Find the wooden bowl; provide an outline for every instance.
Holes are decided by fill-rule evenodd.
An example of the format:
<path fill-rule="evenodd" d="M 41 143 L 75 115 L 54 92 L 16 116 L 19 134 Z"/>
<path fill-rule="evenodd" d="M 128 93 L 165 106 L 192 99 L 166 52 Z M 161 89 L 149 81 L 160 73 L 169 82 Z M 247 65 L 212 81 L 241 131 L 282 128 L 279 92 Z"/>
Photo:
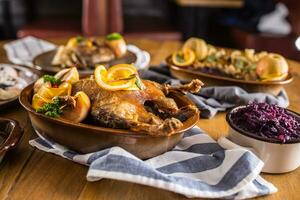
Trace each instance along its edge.
<path fill-rule="evenodd" d="M 194 79 L 199 79 L 204 82 L 205 86 L 237 86 L 242 88 L 248 92 L 256 92 L 269 93 L 277 96 L 279 92 L 283 89 L 283 85 L 290 83 L 293 79 L 291 72 L 284 80 L 278 81 L 254 81 L 238 79 L 228 77 L 224 76 L 210 74 L 189 68 L 184 68 L 175 66 L 171 61 L 171 56 L 166 57 L 166 62 L 170 70 L 171 75 L 178 79 L 185 81 L 190 81 Z"/>
<path fill-rule="evenodd" d="M 161 154 L 173 148 L 181 139 L 185 131 L 193 127 L 197 122 L 199 118 L 199 113 L 195 114 L 184 122 L 183 123 L 183 127 L 179 129 L 172 136 L 151 136 L 144 133 L 129 131 L 131 130 L 116 129 L 108 128 L 82 123 L 75 123 L 66 120 L 48 117 L 42 114 L 35 112 L 31 105 L 31 101 L 33 93 L 33 84 L 27 87 L 22 91 L 19 99 L 21 104 L 28 112 L 33 128 L 43 137 L 48 138 L 67 147 L 80 153 L 88 153 L 115 146 L 118 146 L 130 152 L 141 159 L 147 159 Z M 183 94 L 177 94 L 173 93 L 170 97 L 174 99 L 179 107 L 185 106 L 194 104 Z"/>
<path fill-rule="evenodd" d="M 54 74 L 58 72 L 63 69 L 61 66 L 57 65 L 52 65 L 52 61 L 55 55 L 57 50 L 55 49 L 38 55 L 33 59 L 33 63 L 36 69 L 40 70 L 44 73 L 50 74 Z M 126 55 L 118 59 L 115 59 L 109 62 L 103 63 L 100 64 L 111 66 L 116 64 L 125 63 L 131 64 L 132 63 L 136 62 L 137 57 L 136 56 L 133 52 L 129 51 L 127 51 Z M 93 74 L 94 69 L 92 68 L 89 68 L 85 69 L 78 69 L 79 74 L 82 75 L 86 75 Z"/>
<path fill-rule="evenodd" d="M 18 122 L 14 120 L 5 118 L 0 118 L 0 162 L 1 162 L 6 152 L 15 147 L 20 139 L 23 133 L 23 131 Z"/>

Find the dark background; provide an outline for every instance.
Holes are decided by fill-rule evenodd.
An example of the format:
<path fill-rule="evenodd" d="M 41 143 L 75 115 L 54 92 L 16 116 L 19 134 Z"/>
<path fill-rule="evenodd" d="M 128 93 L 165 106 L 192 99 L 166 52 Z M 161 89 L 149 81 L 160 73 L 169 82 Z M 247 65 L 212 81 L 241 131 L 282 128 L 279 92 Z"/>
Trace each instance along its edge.
<path fill-rule="evenodd" d="M 290 9 L 290 14 L 287 19 L 292 24 L 292 32 L 286 36 L 258 33 L 256 26 L 261 16 L 274 10 L 275 4 L 280 1 L 266 0 L 245 0 L 243 7 L 234 9 L 224 8 L 198 7 L 181 7 L 172 0 L 122 0 L 122 12 L 123 34 L 127 37 L 135 37 L 165 40 L 184 40 L 193 36 L 200 37 L 211 43 L 216 45 L 237 48 L 253 48 L 257 50 L 267 50 L 283 54 L 287 57 L 299 60 L 299 52 L 295 47 L 294 43 L 300 32 L 300 12 L 298 0 L 294 0 L 281 1 Z M 0 0 L 0 40 L 11 39 L 26 36 L 26 34 L 20 35 L 21 30 L 36 30 L 37 33 L 42 28 L 55 29 L 59 30 L 59 25 L 66 29 L 75 30 L 73 34 L 81 34 L 82 24 L 82 10 L 83 0 Z M 37 37 L 48 39 L 46 34 Z M 48 35 L 53 38 L 53 33 Z"/>

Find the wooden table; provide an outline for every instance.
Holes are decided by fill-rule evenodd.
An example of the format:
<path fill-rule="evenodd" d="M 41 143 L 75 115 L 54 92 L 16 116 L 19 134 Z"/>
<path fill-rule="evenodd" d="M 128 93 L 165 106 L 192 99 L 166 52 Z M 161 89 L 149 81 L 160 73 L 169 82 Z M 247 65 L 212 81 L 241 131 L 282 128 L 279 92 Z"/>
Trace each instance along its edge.
<path fill-rule="evenodd" d="M 240 8 L 243 6 L 244 2 L 244 0 L 176 0 L 176 3 L 181 6 L 189 6 L 206 7 L 211 7 L 228 8 Z"/>
<path fill-rule="evenodd" d="M 0 165 L 0 199 L 14 199 L 43 200 L 66 199 L 70 200 L 97 199 L 144 199 L 187 199 L 184 197 L 174 193 L 154 188 L 125 182 L 110 180 L 103 180 L 96 182 L 86 182 L 87 167 L 72 162 L 62 158 L 33 148 L 29 146 L 28 141 L 36 136 L 32 128 L 26 112 L 19 106 L 0 112 L 0 117 L 9 117 L 18 120 L 24 128 L 25 132 L 17 148 L 6 155 L 3 161 Z M 271 182 L 279 189 L 278 193 L 263 198 L 272 199 L 295 199 L 299 197 L 300 185 L 300 168 L 288 174 L 274 175 L 263 174 L 264 178 Z M 169 53 L 179 48 L 181 44 L 175 41 L 169 42 L 162 42 L 147 40 L 130 40 L 128 41 L 150 52 L 152 60 L 151 64 L 156 65 L 160 63 Z M 212 119 L 201 119 L 198 124 L 203 129 L 209 133 L 213 138 L 217 138 L 222 135 L 226 135 L 228 127 L 224 119 L 225 113 L 221 113 Z M 291 103 L 290 108 L 300 113 L 300 95 L 299 91 L 300 81 L 300 64 L 295 62 L 289 62 L 293 68 L 295 80 L 286 87 Z M 0 62 L 8 62 L 2 47 L 0 50 Z M 53 40 L 58 44 L 66 41 L 64 40 Z M 1 42 L 0 45 L 3 46 L 4 42 Z"/>

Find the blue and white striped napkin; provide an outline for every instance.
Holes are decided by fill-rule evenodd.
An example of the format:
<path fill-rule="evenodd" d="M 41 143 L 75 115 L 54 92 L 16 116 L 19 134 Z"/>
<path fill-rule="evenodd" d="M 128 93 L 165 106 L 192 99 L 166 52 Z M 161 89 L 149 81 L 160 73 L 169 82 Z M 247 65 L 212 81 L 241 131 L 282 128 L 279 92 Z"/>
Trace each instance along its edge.
<path fill-rule="evenodd" d="M 32 36 L 27 36 L 27 37 L 20 39 L 7 43 L 4 46 L 5 51 L 6 49 L 7 56 L 9 60 L 10 61 L 15 64 L 23 65 L 31 67 L 33 67 L 33 65 L 32 61 L 36 56 L 40 54 L 54 49 L 58 47 L 56 45 L 51 43 L 44 40 L 42 40 Z M 148 68 L 150 61 L 150 54 L 146 51 L 139 49 L 137 46 L 129 44 L 127 46 L 128 51 L 130 51 L 136 55 L 136 62 L 133 64 L 139 69 L 144 69 Z"/>
<path fill-rule="evenodd" d="M 53 153 L 81 164 L 89 166 L 87 177 L 87 181 L 97 181 L 105 178 L 126 181 L 155 187 L 181 194 L 187 197 L 219 198 L 242 199 L 275 193 L 277 190 L 273 185 L 265 180 L 259 175 L 263 166 L 263 162 L 252 153 L 244 149 L 236 149 L 226 150 L 201 130 L 195 127 L 185 133 L 183 138 L 174 149 L 156 157 L 143 161 L 123 149 L 119 147 L 115 147 L 88 154 L 79 154 L 64 147 L 54 142 L 40 137 L 30 141 L 31 145 L 43 151 Z"/>
<path fill-rule="evenodd" d="M 46 41 L 31 36 L 27 36 L 27 37 L 7 43 L 3 46 L 6 51 L 7 56 L 10 62 L 11 62 L 18 65 L 23 65 L 31 67 L 33 67 L 33 65 L 32 60 L 38 55 L 45 52 L 52 50 L 56 48 L 56 45 Z"/>

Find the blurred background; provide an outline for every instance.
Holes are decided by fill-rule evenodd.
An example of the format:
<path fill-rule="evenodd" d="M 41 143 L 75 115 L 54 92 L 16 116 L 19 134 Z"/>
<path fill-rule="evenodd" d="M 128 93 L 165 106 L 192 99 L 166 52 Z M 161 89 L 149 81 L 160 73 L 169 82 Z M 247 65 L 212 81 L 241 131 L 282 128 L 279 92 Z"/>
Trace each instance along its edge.
<path fill-rule="evenodd" d="M 265 50 L 282 54 L 289 58 L 300 60 L 299 52 L 300 48 L 300 19 L 300 1 L 294 0 L 277 1 L 273 0 L 0 0 L 0 39 L 5 40 L 25 37 L 30 35 L 45 39 L 61 37 L 70 37 L 78 35 L 91 36 L 101 36 L 113 32 L 120 32 L 127 38 L 146 38 L 160 40 L 184 40 L 193 36 L 203 38 L 211 44 L 235 48 L 253 48 L 257 50 Z"/>

